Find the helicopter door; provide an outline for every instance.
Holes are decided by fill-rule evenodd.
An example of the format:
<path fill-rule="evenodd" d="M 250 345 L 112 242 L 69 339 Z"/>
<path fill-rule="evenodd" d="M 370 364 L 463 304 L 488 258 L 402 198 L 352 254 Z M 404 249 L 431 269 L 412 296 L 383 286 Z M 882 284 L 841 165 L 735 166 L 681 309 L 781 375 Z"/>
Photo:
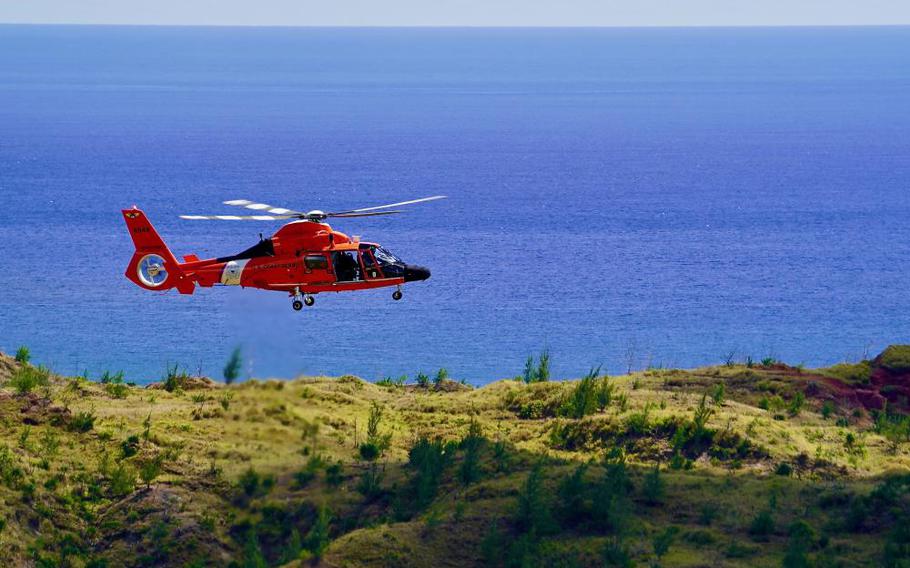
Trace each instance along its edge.
<path fill-rule="evenodd" d="M 364 275 L 367 280 L 382 278 L 382 274 L 379 269 L 378 265 L 375 261 L 369 249 L 362 249 L 360 252 L 361 262 L 364 269 Z"/>
<path fill-rule="evenodd" d="M 337 251 L 332 254 L 332 263 L 337 282 L 349 282 L 361 280 L 361 268 L 358 259 L 357 251 Z"/>

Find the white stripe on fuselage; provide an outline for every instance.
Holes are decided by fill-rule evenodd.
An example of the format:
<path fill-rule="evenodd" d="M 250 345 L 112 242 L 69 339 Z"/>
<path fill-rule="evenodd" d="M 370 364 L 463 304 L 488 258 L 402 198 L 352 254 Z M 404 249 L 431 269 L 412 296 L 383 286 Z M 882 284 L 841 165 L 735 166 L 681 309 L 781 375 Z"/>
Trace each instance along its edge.
<path fill-rule="evenodd" d="M 240 260 L 233 260 L 226 263 L 221 276 L 221 283 L 224 285 L 240 285 L 242 273 L 246 265 L 250 259 L 244 259 Z"/>

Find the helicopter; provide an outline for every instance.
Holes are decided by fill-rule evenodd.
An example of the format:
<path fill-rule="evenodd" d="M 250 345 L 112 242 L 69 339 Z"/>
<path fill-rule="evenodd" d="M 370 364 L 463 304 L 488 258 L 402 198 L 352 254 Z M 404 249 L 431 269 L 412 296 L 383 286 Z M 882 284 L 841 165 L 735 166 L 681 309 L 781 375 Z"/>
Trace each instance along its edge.
<path fill-rule="evenodd" d="M 384 205 L 334 212 L 315 210 L 303 212 L 243 199 L 224 201 L 225 205 L 241 207 L 258 212 L 254 215 L 180 215 L 182 219 L 192 220 L 265 221 L 290 220 L 269 238 L 261 238 L 258 243 L 238 254 L 201 260 L 194 254 L 185 255 L 180 262 L 166 245 L 143 211 L 135 206 L 121 211 L 136 249 L 124 274 L 131 281 L 145 290 L 164 291 L 176 288 L 180 294 L 193 294 L 196 287 L 237 286 L 289 293 L 295 312 L 315 303 L 315 295 L 324 292 L 345 292 L 394 286 L 392 297 L 396 301 L 402 298 L 402 284 L 427 280 L 430 276 L 429 268 L 408 264 L 378 243 L 365 242 L 332 229 L 325 220 L 332 218 L 351 218 L 389 215 L 401 213 L 396 207 L 442 199 L 447 196 L 438 195 Z"/>

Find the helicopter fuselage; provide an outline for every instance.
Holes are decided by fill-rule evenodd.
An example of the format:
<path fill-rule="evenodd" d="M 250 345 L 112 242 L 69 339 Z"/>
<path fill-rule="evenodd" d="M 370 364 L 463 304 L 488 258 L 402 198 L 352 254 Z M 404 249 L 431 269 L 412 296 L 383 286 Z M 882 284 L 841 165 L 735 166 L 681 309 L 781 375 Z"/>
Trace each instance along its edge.
<path fill-rule="evenodd" d="M 407 282 L 424 280 L 430 277 L 429 269 L 406 264 L 377 243 L 363 242 L 333 229 L 326 223 L 304 220 L 290 222 L 279 229 L 274 235 L 235 255 L 201 260 L 194 255 L 184 256 L 181 262 L 170 252 L 141 209 L 122 210 L 136 249 L 126 271 L 127 278 L 142 288 L 159 291 L 177 288 L 180 293 L 193 294 L 195 287 L 236 286 L 286 292 L 295 298 L 295 309 L 299 309 L 296 298 L 305 295 L 308 304 L 312 304 L 312 295 L 323 292 L 338 292 L 385 287 L 398 287 Z M 393 297 L 399 299 L 401 294 L 399 289 Z"/>

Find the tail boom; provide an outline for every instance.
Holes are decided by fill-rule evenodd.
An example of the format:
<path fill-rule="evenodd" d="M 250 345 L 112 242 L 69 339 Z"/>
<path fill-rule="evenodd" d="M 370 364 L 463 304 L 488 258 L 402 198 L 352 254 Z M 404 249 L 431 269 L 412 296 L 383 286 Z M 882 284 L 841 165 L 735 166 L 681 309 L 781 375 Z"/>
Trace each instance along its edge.
<path fill-rule="evenodd" d="M 144 212 L 135 207 L 121 211 L 135 247 L 135 251 L 128 265 L 125 275 L 130 281 L 147 290 L 161 291 L 176 288 L 182 294 L 192 294 L 195 287 L 194 279 L 183 270 L 181 265 L 154 228 Z"/>

